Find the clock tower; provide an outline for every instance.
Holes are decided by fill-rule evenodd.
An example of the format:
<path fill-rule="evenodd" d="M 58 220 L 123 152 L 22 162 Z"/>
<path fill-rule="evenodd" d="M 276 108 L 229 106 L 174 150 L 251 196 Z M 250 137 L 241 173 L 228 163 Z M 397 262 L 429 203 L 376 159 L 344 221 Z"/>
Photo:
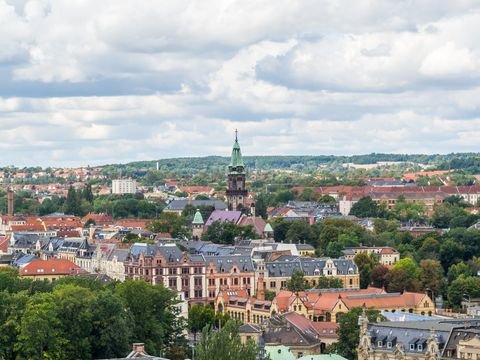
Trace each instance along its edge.
<path fill-rule="evenodd" d="M 229 210 L 241 210 L 245 209 L 246 201 L 248 194 L 245 183 L 246 179 L 246 175 L 245 166 L 243 162 L 240 146 L 238 142 L 238 133 L 236 129 L 235 142 L 232 151 L 231 160 L 228 166 L 228 187 L 226 191 L 226 194 Z"/>

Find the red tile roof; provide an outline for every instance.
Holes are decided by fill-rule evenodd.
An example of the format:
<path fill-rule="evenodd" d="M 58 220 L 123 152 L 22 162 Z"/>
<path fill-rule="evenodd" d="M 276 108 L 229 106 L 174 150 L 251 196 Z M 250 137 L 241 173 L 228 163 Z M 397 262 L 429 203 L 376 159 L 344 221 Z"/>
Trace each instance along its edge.
<path fill-rule="evenodd" d="M 85 272 L 84 270 L 74 263 L 68 260 L 62 259 L 52 259 L 48 260 L 34 260 L 20 270 L 20 275 L 23 276 L 50 275 L 74 275 Z"/>

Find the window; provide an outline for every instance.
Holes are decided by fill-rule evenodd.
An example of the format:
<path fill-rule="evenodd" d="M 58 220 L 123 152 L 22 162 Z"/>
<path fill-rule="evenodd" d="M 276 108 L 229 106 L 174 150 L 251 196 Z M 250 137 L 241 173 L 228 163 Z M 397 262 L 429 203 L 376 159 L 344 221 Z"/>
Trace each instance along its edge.
<path fill-rule="evenodd" d="M 174 279 L 170 278 L 169 281 L 169 287 L 172 288 L 176 288 L 177 286 L 177 279 L 173 278 Z"/>
<path fill-rule="evenodd" d="M 201 298 L 202 296 L 202 290 L 195 290 L 194 292 L 195 298 Z"/>
<path fill-rule="evenodd" d="M 410 350 L 413 350 L 411 351 L 415 350 L 415 344 L 410 344 Z"/>
<path fill-rule="evenodd" d="M 390 348 L 388 349 L 392 348 L 392 342 L 387 342 L 387 348 Z"/>
<path fill-rule="evenodd" d="M 169 275 L 173 275 L 176 274 L 176 269 L 174 268 L 169 268 Z"/>
<path fill-rule="evenodd" d="M 382 341 L 378 341 L 377 344 L 378 347 L 382 347 L 383 346 L 383 342 Z"/>
<path fill-rule="evenodd" d="M 202 279 L 201 277 L 197 277 L 195 278 L 194 279 L 194 285 L 197 286 L 202 286 Z"/>
<path fill-rule="evenodd" d="M 270 288 L 275 288 L 276 286 L 276 282 L 275 281 L 271 281 L 270 284 Z"/>
<path fill-rule="evenodd" d="M 182 270 L 182 274 L 189 274 L 189 268 L 187 267 L 183 267 Z"/>
<path fill-rule="evenodd" d="M 417 349 L 419 351 L 423 351 L 423 345 L 422 344 L 418 344 Z"/>

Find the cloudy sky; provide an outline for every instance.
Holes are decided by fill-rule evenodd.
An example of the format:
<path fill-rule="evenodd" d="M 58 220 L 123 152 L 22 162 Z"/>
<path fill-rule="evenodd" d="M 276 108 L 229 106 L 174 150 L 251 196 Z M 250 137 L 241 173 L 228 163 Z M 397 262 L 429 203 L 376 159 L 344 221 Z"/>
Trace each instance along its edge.
<path fill-rule="evenodd" d="M 0 165 L 54 165 L 61 166 L 114 163 L 181 156 L 229 155 L 236 127 L 245 155 L 275 154 L 354 154 L 375 152 L 442 153 L 480 150 L 480 0 L 180 0 L 0 0 Z"/>

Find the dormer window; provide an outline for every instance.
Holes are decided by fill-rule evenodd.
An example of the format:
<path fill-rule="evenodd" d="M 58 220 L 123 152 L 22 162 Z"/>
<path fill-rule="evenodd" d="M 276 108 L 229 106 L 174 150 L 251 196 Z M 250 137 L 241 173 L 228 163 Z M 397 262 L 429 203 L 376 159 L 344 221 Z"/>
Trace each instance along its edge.
<path fill-rule="evenodd" d="M 382 347 L 383 346 L 383 342 L 382 341 L 378 341 L 377 344 L 378 347 Z"/>
<path fill-rule="evenodd" d="M 423 351 L 423 346 L 424 345 L 420 344 L 417 346 L 417 350 L 419 351 Z"/>
<path fill-rule="evenodd" d="M 415 344 L 410 344 L 410 350 L 413 350 L 411 351 L 415 350 Z"/>
<path fill-rule="evenodd" d="M 390 348 L 388 349 L 392 348 L 392 342 L 387 342 L 387 348 Z"/>

